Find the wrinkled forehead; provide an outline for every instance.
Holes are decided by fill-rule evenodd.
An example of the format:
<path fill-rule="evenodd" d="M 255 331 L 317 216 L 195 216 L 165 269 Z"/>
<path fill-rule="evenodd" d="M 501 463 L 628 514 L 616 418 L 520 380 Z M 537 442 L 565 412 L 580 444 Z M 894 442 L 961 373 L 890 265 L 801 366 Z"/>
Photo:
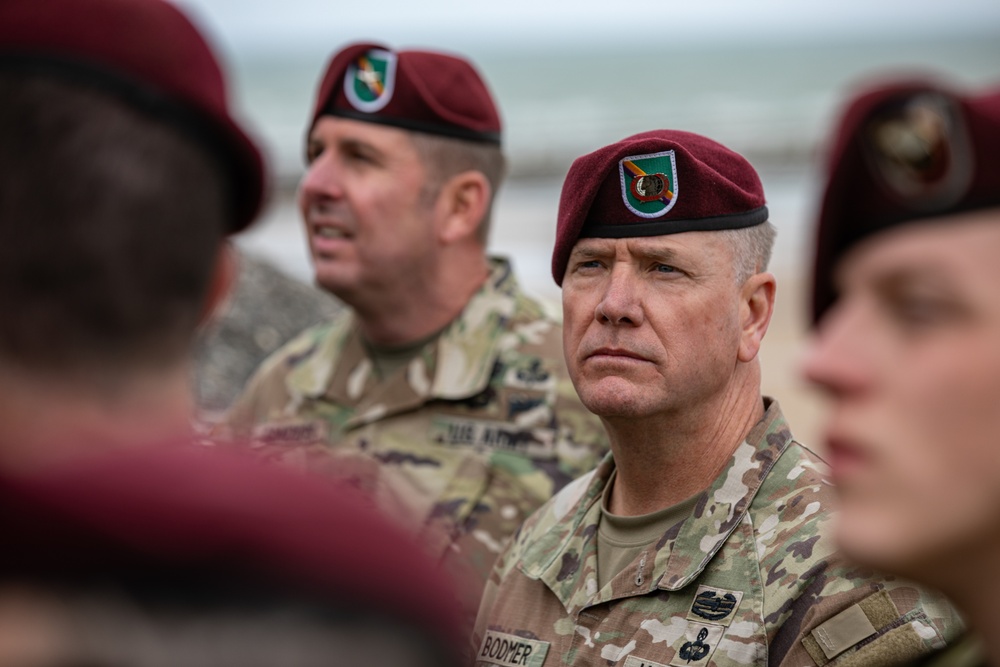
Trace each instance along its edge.
<path fill-rule="evenodd" d="M 719 269 L 729 269 L 734 263 L 734 250 L 725 233 L 716 231 L 693 231 L 665 235 L 612 238 L 596 237 L 584 237 L 577 240 L 572 249 L 569 259 L 615 255 L 637 259 L 647 258 L 666 262 L 673 261 L 683 261 L 691 265 L 704 268 L 715 267 Z"/>

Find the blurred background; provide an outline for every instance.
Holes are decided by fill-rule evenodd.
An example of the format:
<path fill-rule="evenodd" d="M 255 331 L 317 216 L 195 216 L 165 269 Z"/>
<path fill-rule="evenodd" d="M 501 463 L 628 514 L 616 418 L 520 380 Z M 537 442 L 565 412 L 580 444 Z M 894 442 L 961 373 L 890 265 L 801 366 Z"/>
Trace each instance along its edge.
<path fill-rule="evenodd" d="M 705 134 L 746 155 L 762 175 L 772 220 L 780 231 L 772 267 L 779 280 L 778 307 L 763 349 L 764 391 L 779 399 L 799 440 L 818 446 L 822 405 L 798 378 L 797 367 L 805 341 L 809 262 L 825 142 L 844 98 L 861 82 L 892 75 L 928 73 L 944 77 L 960 87 L 1000 86 L 1000 3 L 995 0 L 841 0 L 835 3 L 804 0 L 663 0 L 657 3 L 563 2 L 508 0 L 496 3 L 438 0 L 343 3 L 315 0 L 177 0 L 212 38 L 231 75 L 233 103 L 266 149 L 275 181 L 264 219 L 238 242 L 242 249 L 298 281 L 311 282 L 311 270 L 293 194 L 303 171 L 303 134 L 316 85 L 332 52 L 349 41 L 373 40 L 395 48 L 421 47 L 462 53 L 473 60 L 485 76 L 501 108 L 511 175 L 499 197 L 490 248 L 511 258 L 525 289 L 558 308 L 559 292 L 548 272 L 561 182 L 573 158 L 636 132 L 668 126 Z"/>

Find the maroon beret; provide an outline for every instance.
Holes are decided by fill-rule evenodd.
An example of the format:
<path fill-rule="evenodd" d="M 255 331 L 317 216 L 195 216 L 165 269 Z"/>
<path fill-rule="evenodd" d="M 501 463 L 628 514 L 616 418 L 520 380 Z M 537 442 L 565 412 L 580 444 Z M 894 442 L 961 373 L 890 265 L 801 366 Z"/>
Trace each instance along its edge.
<path fill-rule="evenodd" d="M 838 260 L 856 243 L 874 233 L 896 225 L 980 209 L 1000 206 L 1000 88 L 981 94 L 964 95 L 939 82 L 925 78 L 882 82 L 865 87 L 852 97 L 840 117 L 828 154 L 826 183 L 819 215 L 813 286 L 813 319 L 815 323 L 837 298 L 832 278 Z"/>
<path fill-rule="evenodd" d="M 634 135 L 576 159 L 570 169 L 563 186 L 559 207 L 556 238 L 552 261 L 552 273 L 556 283 L 561 286 L 571 250 L 579 238 L 618 238 L 665 235 L 690 231 L 709 231 L 747 227 L 767 222 L 768 216 L 762 185 L 756 172 L 746 159 L 711 139 L 692 133 L 674 130 L 655 130 Z"/>
<path fill-rule="evenodd" d="M 460 57 L 437 52 L 413 50 L 393 51 L 380 44 L 360 43 L 347 46 L 333 56 L 320 85 L 310 123 L 310 130 L 320 116 L 325 114 L 394 126 L 409 130 L 499 145 L 501 141 L 501 122 L 497 108 L 485 82 L 470 62 Z"/>
<path fill-rule="evenodd" d="M 140 449 L 68 464 L 23 477 L 0 476 L 0 528 L 5 546 L 0 551 L 0 581 L 22 580 L 55 586 L 92 583 L 109 586 L 148 581 L 177 588 L 178 597 L 193 592 L 182 588 L 194 576 L 247 593 L 276 590 L 291 600 L 306 599 L 322 604 L 377 614 L 421 630 L 457 655 L 464 648 L 463 621 L 452 581 L 419 546 L 410 534 L 376 511 L 370 500 L 351 489 L 333 485 L 329 480 L 262 463 L 240 454 L 184 445 Z"/>
<path fill-rule="evenodd" d="M 236 232 L 252 222 L 262 205 L 265 177 L 263 162 L 258 149 L 233 119 L 228 108 L 224 79 L 218 63 L 206 41 L 186 17 L 172 5 L 162 0 L 48 0 L 0 2 L 0 66 L 42 71 L 109 90 L 134 105 L 160 115 L 189 133 L 220 158 L 229 172 L 233 190 L 234 217 L 229 230 Z"/>

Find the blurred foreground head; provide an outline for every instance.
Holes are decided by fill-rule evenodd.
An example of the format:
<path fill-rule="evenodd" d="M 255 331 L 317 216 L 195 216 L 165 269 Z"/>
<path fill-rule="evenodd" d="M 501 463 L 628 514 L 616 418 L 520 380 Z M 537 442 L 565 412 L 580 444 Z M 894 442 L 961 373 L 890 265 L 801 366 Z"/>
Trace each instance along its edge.
<path fill-rule="evenodd" d="M 56 451 L 52 441 L 73 442 L 77 451 L 92 451 L 100 440 L 110 444 L 109 423 L 122 431 L 117 439 L 133 443 L 175 436 L 192 416 L 187 363 L 196 327 L 225 294 L 234 271 L 224 238 L 249 224 L 261 206 L 265 175 L 259 151 L 230 115 L 222 71 L 208 44 L 184 15 L 164 0 L 48 0 L 0 4 L 0 241 L 0 466 L 27 453 L 43 458 Z"/>
<path fill-rule="evenodd" d="M 1000 358 L 1000 90 L 964 92 L 933 79 L 885 82 L 859 92 L 845 108 L 835 134 L 819 223 L 813 309 L 818 331 L 804 370 L 833 400 L 826 438 L 843 506 L 838 536 L 845 550 L 865 563 L 909 576 L 944 590 L 968 613 L 973 607 L 972 599 L 1000 584 L 994 565 L 1000 558 Z"/>
<path fill-rule="evenodd" d="M 0 477 L 0 525 L 6 547 L 0 551 L 0 665 L 7 667 L 73 667 L 81 665 L 128 667 L 353 667 L 361 664 L 388 667 L 458 666 L 458 615 L 450 582 L 401 529 L 397 529 L 358 495 L 320 480 L 217 452 L 153 448 L 18 478 Z"/>
<path fill-rule="evenodd" d="M 164 0 L 48 0 L 0 3 L 0 231 L 0 364 L 63 374 L 132 364 L 163 365 L 185 355 L 193 332 L 208 304 L 223 237 L 248 225 L 259 209 L 265 184 L 261 155 L 230 115 L 222 72 L 208 44 L 184 15 Z"/>

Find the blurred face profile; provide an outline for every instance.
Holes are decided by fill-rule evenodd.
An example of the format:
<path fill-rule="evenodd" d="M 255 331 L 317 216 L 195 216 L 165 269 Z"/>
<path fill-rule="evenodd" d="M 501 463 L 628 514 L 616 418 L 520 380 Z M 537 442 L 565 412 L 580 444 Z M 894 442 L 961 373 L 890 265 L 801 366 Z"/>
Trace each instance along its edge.
<path fill-rule="evenodd" d="M 805 364 L 805 374 L 828 394 L 832 406 L 825 436 L 842 507 L 837 536 L 848 555 L 872 566 L 915 577 L 938 576 L 966 560 L 971 550 L 1000 542 L 1000 258 L 1000 208 L 894 227 L 858 243 L 838 264 L 835 280 L 840 296 L 821 321 Z"/>

